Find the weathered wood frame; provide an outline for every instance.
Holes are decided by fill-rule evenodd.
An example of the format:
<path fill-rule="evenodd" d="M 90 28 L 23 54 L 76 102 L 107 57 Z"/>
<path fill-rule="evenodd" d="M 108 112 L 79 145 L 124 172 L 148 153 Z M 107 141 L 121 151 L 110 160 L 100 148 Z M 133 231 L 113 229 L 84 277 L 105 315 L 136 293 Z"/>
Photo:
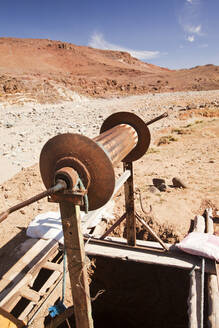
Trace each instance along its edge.
<path fill-rule="evenodd" d="M 68 268 L 71 286 L 74 308 L 75 319 L 77 328 L 93 328 L 93 321 L 91 311 L 91 303 L 88 280 L 83 235 L 81 230 L 80 211 L 80 205 L 75 205 L 69 202 L 60 202 L 60 209 L 63 229 L 64 241 L 64 245 L 67 256 L 68 262 Z"/>
<path fill-rule="evenodd" d="M 134 189 L 133 170 L 133 166 L 132 162 L 125 162 L 124 161 L 123 166 L 124 171 L 128 171 L 130 172 L 130 176 L 129 177 L 124 184 L 125 198 L 126 217 L 127 233 L 127 241 L 128 245 L 135 246 L 136 246 L 136 221 L 135 214 L 134 193 Z"/>

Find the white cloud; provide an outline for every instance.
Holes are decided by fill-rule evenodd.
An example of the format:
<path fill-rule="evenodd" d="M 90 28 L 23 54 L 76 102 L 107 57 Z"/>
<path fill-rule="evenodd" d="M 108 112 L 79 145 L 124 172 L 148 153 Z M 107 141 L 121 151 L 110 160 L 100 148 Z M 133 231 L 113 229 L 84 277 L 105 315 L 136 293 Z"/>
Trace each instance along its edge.
<path fill-rule="evenodd" d="M 190 42 L 194 42 L 195 41 L 195 37 L 193 35 L 189 35 L 186 40 Z"/>
<path fill-rule="evenodd" d="M 185 31 L 189 32 L 190 33 L 195 33 L 193 34 L 201 35 L 201 24 L 200 24 L 196 26 L 189 25 L 184 27 Z"/>
<path fill-rule="evenodd" d="M 136 50 L 135 50 L 123 47 L 122 46 L 113 44 L 105 40 L 102 34 L 98 33 L 94 33 L 91 37 L 90 41 L 89 42 L 89 46 L 100 49 L 105 50 L 111 50 L 124 51 L 130 53 L 130 55 L 141 60 L 146 60 L 151 59 L 156 57 L 161 53 L 158 51 Z"/>
<path fill-rule="evenodd" d="M 205 35 L 202 31 L 202 26 L 200 22 L 201 16 L 201 10 L 202 0 L 186 0 L 181 8 L 181 12 L 179 16 L 179 23 L 185 33 L 185 40 L 190 42 L 194 42 L 195 38 L 201 37 Z"/>

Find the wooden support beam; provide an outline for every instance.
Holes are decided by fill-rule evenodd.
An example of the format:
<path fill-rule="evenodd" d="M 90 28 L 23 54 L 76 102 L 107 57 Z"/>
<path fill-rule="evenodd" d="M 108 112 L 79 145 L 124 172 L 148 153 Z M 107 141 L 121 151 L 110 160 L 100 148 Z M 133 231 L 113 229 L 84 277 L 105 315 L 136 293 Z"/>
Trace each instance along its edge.
<path fill-rule="evenodd" d="M 166 244 L 169 248 L 169 252 L 164 252 L 164 251 L 158 242 L 145 241 L 137 240 L 137 248 L 130 247 L 127 243 L 126 239 L 117 237 L 109 237 L 103 240 L 93 239 L 92 238 L 86 246 L 86 254 L 89 256 L 102 256 L 110 258 L 136 262 L 143 263 L 167 266 L 191 271 L 195 265 L 195 270 L 201 271 L 200 259 L 196 256 L 189 254 L 183 252 L 173 246 Z M 205 271 L 212 274 L 217 275 L 211 259 L 206 259 Z"/>
<path fill-rule="evenodd" d="M 71 285 L 76 325 L 77 328 L 93 328 L 93 322 L 91 312 L 91 304 L 88 280 L 87 274 L 87 270 L 85 262 L 85 258 L 84 243 L 83 236 L 81 231 L 80 212 L 80 206 L 67 202 L 60 202 L 60 209 L 63 229 L 64 239 L 64 243 L 68 261 L 68 267 Z"/>
<path fill-rule="evenodd" d="M 208 284 L 208 327 L 211 328 L 218 328 L 219 326 L 219 311 L 218 313 L 219 307 L 219 294 L 218 287 L 217 276 L 210 274 L 209 273 L 207 282 Z M 211 208 L 207 208 L 205 212 L 206 216 L 206 232 L 212 234 L 214 233 L 214 226 L 212 218 L 212 210 Z M 215 267 L 216 269 L 216 262 L 214 262 Z"/>
<path fill-rule="evenodd" d="M 37 304 L 40 299 L 40 294 L 34 290 L 27 287 L 23 287 L 21 291 L 20 292 L 21 296 Z"/>
<path fill-rule="evenodd" d="M 127 228 L 127 239 L 128 245 L 135 246 L 136 244 L 136 220 L 135 215 L 134 196 L 134 192 L 133 171 L 133 167 L 132 162 L 124 162 L 123 165 L 124 171 L 130 171 L 130 175 L 124 185 L 125 195 L 126 218 Z"/>
<path fill-rule="evenodd" d="M 201 286 L 201 275 L 200 271 L 198 271 L 194 269 L 195 270 L 191 270 L 190 275 L 190 287 L 188 301 L 188 313 L 189 321 L 188 328 L 200 328 L 201 326 Z M 194 231 L 204 233 L 205 229 L 205 220 L 203 216 L 199 215 L 195 217 L 194 222 Z M 198 256 L 197 259 L 199 259 Z"/>
<path fill-rule="evenodd" d="M 57 271 L 62 273 L 63 271 L 63 265 L 62 263 L 60 264 L 48 261 L 44 263 L 42 267 L 49 270 L 53 271 Z"/>
<path fill-rule="evenodd" d="M 114 231 L 114 230 L 126 217 L 126 213 L 124 213 L 109 229 L 99 238 L 102 240 L 107 237 L 110 233 Z"/>
<path fill-rule="evenodd" d="M 135 213 L 136 217 L 139 221 L 147 230 L 162 247 L 167 251 L 169 250 L 167 246 L 165 244 L 160 238 L 153 230 L 144 220 L 140 215 L 137 214 L 139 213 Z"/>
<path fill-rule="evenodd" d="M 90 210 L 86 216 L 86 221 L 84 222 L 82 227 L 83 233 L 86 233 L 88 228 L 89 229 L 94 228 L 93 222 L 96 221 L 96 217 L 100 215 L 103 210 L 107 210 L 110 205 L 111 207 L 113 197 L 115 196 L 127 180 L 130 177 L 131 173 L 129 169 L 128 171 L 124 171 L 122 175 L 116 180 L 115 187 L 112 195 L 109 201 L 104 205 L 100 208 L 96 210 L 91 211 Z"/>

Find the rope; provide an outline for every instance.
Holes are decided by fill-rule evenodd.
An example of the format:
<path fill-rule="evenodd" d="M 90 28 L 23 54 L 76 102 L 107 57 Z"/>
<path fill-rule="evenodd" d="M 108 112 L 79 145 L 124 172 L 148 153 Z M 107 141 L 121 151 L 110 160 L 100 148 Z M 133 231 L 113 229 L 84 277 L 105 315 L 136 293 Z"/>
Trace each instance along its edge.
<path fill-rule="evenodd" d="M 66 251 L 64 248 L 63 263 L 63 273 L 62 288 L 62 297 L 61 302 L 64 303 L 65 294 L 66 280 L 66 270 L 67 272 L 66 267 Z"/>
<path fill-rule="evenodd" d="M 195 272 L 196 266 L 195 264 L 189 273 L 190 277 L 191 275 L 192 277 L 194 270 Z"/>
<path fill-rule="evenodd" d="M 53 318 L 60 314 L 66 310 L 66 306 L 64 304 L 65 293 L 66 281 L 66 252 L 64 248 L 63 263 L 63 270 L 62 287 L 62 297 L 60 301 L 56 305 L 49 307 L 49 313 L 52 318 Z"/>
<path fill-rule="evenodd" d="M 86 193 L 84 196 L 85 210 L 86 215 L 88 212 L 89 207 L 88 196 Z M 78 184 L 79 189 L 84 191 L 85 190 L 86 190 L 82 181 L 80 177 L 78 177 L 77 186 Z"/>

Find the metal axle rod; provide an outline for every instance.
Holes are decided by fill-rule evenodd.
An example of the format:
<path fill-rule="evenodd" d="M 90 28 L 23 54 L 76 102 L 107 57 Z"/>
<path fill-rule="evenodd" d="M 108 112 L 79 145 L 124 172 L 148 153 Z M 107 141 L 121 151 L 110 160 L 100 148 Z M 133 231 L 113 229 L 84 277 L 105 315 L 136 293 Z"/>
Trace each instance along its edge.
<path fill-rule="evenodd" d="M 32 197 L 25 201 L 11 207 L 7 210 L 4 212 L 0 214 L 0 223 L 5 220 L 8 216 L 10 214 L 16 211 L 33 203 L 41 199 L 54 194 L 67 188 L 66 182 L 62 180 L 58 180 L 55 186 L 52 187 L 47 190 Z"/>
<path fill-rule="evenodd" d="M 147 126 L 150 125 L 155 122 L 166 117 L 168 117 L 168 113 L 166 112 L 165 111 L 162 115 L 158 116 L 151 120 L 146 123 Z"/>

